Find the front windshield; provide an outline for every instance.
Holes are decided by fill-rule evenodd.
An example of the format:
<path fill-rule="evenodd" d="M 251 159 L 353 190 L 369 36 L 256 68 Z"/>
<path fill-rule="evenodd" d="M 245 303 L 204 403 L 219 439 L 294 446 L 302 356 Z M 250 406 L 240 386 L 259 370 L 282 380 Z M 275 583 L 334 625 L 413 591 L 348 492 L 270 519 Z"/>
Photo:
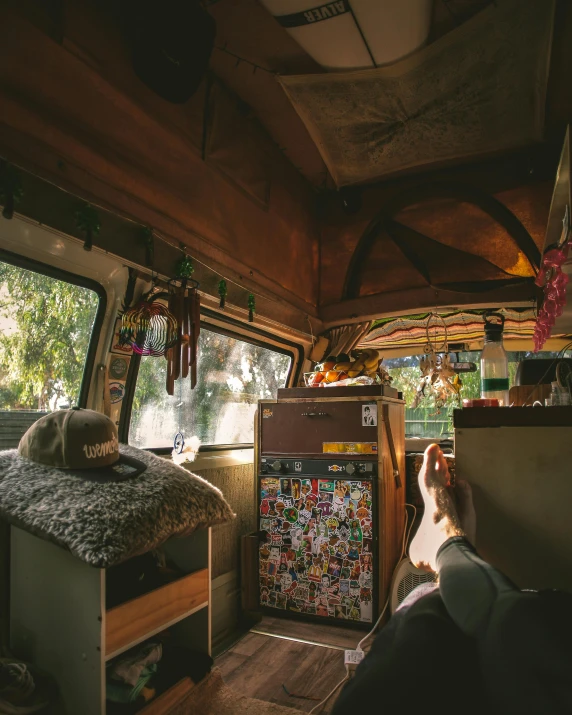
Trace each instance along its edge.
<path fill-rule="evenodd" d="M 432 439 L 453 437 L 453 410 L 460 405 L 454 396 L 449 397 L 445 406 L 439 410 L 435 403 L 435 397 L 430 390 L 426 390 L 426 395 L 421 401 L 418 407 L 414 408 L 412 406 L 421 378 L 419 366 L 421 355 L 384 359 L 383 364 L 393 379 L 392 386 L 402 392 L 406 405 L 405 425 L 406 437 L 420 437 Z M 480 350 L 470 352 L 449 353 L 450 361 L 475 363 L 478 369 L 474 372 L 460 374 L 462 386 L 459 400 L 480 398 Z M 563 357 L 558 352 L 543 352 L 507 351 L 510 386 L 514 385 L 518 363 L 524 359 L 551 358 Z"/>

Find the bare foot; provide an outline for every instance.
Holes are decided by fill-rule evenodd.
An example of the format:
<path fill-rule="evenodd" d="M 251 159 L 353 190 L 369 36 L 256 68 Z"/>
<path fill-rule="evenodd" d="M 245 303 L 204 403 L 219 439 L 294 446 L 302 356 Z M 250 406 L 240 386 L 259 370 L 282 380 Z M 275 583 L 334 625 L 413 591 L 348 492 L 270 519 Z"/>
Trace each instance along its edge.
<path fill-rule="evenodd" d="M 410 558 L 414 565 L 424 570 L 437 571 L 436 557 L 439 549 L 447 539 L 453 536 L 468 536 L 462 526 L 459 514 L 449 491 L 450 487 L 450 478 L 446 461 L 438 445 L 434 444 L 429 446 L 425 452 L 424 461 L 418 476 L 420 490 L 424 501 L 425 508 L 422 521 L 410 547 Z M 466 492 L 462 486 L 458 493 L 464 497 Z"/>

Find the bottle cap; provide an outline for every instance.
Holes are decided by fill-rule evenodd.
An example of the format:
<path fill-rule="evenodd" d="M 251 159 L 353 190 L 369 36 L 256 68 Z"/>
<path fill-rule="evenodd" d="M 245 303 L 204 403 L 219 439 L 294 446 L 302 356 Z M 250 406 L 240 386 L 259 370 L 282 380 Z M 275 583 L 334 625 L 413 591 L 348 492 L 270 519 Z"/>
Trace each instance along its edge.
<path fill-rule="evenodd" d="M 493 313 L 484 316 L 484 342 L 498 342 L 502 341 L 502 337 L 505 319 L 503 315 L 499 313 Z M 491 322 L 492 319 L 497 322 Z"/>

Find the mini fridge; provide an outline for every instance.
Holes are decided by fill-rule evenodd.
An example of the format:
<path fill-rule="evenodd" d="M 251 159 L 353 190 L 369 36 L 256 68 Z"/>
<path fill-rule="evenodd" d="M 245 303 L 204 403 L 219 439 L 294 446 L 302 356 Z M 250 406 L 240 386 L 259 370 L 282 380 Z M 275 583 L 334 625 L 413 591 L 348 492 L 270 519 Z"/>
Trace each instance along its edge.
<path fill-rule="evenodd" d="M 260 608 L 275 615 L 295 616 L 367 627 L 375 622 L 388 596 L 393 572 L 400 558 L 405 524 L 405 487 L 404 404 L 395 390 L 380 385 L 361 388 L 295 388 L 279 390 L 277 401 L 260 401 L 258 409 L 256 503 L 259 546 L 257 582 Z"/>

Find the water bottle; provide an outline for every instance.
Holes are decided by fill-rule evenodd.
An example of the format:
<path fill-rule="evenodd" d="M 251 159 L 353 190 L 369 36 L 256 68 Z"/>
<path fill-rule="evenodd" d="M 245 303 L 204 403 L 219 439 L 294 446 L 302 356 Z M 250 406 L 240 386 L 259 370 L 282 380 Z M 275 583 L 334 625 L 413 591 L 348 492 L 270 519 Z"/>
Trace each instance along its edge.
<path fill-rule="evenodd" d="M 485 329 L 484 346 L 481 356 L 480 364 L 481 370 L 481 398 L 486 399 L 495 398 L 499 400 L 499 405 L 509 407 L 509 391 L 508 360 L 503 345 L 502 339 L 504 323 L 504 316 L 494 313 L 485 316 Z"/>
<path fill-rule="evenodd" d="M 560 392 L 557 380 L 556 382 L 551 383 L 550 406 L 556 406 L 560 405 Z"/>

